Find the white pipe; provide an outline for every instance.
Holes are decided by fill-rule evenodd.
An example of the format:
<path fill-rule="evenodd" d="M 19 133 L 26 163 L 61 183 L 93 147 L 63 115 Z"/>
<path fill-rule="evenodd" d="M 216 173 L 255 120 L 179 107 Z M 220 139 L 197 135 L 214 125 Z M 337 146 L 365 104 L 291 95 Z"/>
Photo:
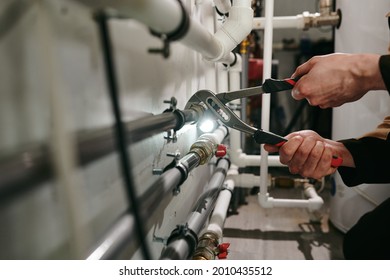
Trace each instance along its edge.
<path fill-rule="evenodd" d="M 226 179 L 224 184 L 225 190 L 222 190 L 219 195 L 208 225 L 205 230 L 207 232 L 212 232 L 217 235 L 220 240 L 223 235 L 223 228 L 226 218 L 227 213 L 233 190 L 234 190 L 235 184 L 234 180 L 230 179 Z M 233 167 L 227 172 L 227 176 L 231 176 L 238 173 L 237 169 Z"/>
<path fill-rule="evenodd" d="M 241 89 L 241 75 L 240 77 L 242 70 L 242 60 L 241 55 L 237 54 L 236 55 L 236 63 L 228 68 L 229 76 L 229 91 L 235 91 Z M 240 100 L 233 100 L 236 101 L 231 103 L 241 104 Z"/>
<path fill-rule="evenodd" d="M 304 29 L 305 27 L 304 19 L 303 15 L 298 15 L 294 16 L 291 16 L 273 17 L 272 22 L 273 20 L 273 28 L 276 29 L 289 28 Z M 265 18 L 263 17 L 255 17 L 253 21 L 253 29 L 256 30 L 264 29 L 265 27 Z"/>
<path fill-rule="evenodd" d="M 281 207 L 292 208 L 306 208 L 310 210 L 311 211 L 317 210 L 321 208 L 323 204 L 323 199 L 317 195 L 313 187 L 313 190 L 308 190 L 307 193 L 313 196 L 307 199 L 276 199 L 272 197 L 270 197 L 268 193 L 264 195 L 260 193 L 259 194 L 258 200 L 261 206 L 265 208 Z M 305 189 L 305 193 L 306 195 L 306 191 Z"/>
<path fill-rule="evenodd" d="M 253 11 L 251 7 L 251 0 L 234 0 L 231 8 L 229 12 L 229 17 L 220 29 L 215 33 L 215 37 L 222 43 L 223 50 L 220 57 L 211 57 L 207 59 L 214 61 L 218 61 L 222 58 L 227 57 L 236 46 L 252 31 L 253 21 Z"/>
<path fill-rule="evenodd" d="M 208 1 L 203 1 L 201 7 L 201 11 L 202 21 L 206 29 L 210 31 L 211 33 L 215 33 L 215 15 L 214 11 L 213 2 L 212 0 L 206 0 Z M 218 88 L 217 85 L 217 74 L 216 63 L 212 62 L 204 61 L 205 63 L 205 84 L 206 88 L 214 92 L 216 92 Z"/>
<path fill-rule="evenodd" d="M 225 14 L 229 13 L 229 12 L 231 8 L 231 1 L 229 0 L 214 0 L 214 3 L 219 12 L 223 13 L 221 14 Z"/>
<path fill-rule="evenodd" d="M 319 210 L 322 206 L 324 202 L 322 198 L 318 195 L 314 187 L 310 184 L 306 184 L 304 187 L 304 193 L 306 197 L 308 197 L 309 204 L 308 209 L 312 211 L 317 210 Z"/>
<path fill-rule="evenodd" d="M 228 175 L 228 179 L 232 179 L 234 181 L 235 185 L 236 186 L 244 188 L 251 188 L 257 186 L 259 186 L 260 178 L 260 176 L 257 176 L 253 174 L 243 173 L 235 175 Z"/>
<path fill-rule="evenodd" d="M 229 91 L 229 81 L 227 68 L 222 64 L 220 63 L 218 64 L 217 65 L 217 91 L 220 92 L 225 92 Z"/>
<path fill-rule="evenodd" d="M 272 62 L 272 54 L 273 32 L 273 23 L 272 19 L 274 11 L 274 0 L 265 0 L 265 16 L 266 20 L 265 24 L 264 39 L 263 67 L 263 81 L 266 79 L 271 78 Z M 261 153 L 260 174 L 261 176 L 260 181 L 260 189 L 259 200 L 260 204 L 264 207 L 270 207 L 266 204 L 268 197 L 267 179 L 268 177 L 268 153 L 261 144 Z M 270 93 L 266 93 L 262 95 L 262 105 L 261 128 L 266 131 L 269 131 L 270 107 Z"/>
<path fill-rule="evenodd" d="M 182 9 L 180 3 L 176 0 L 163 1 L 159 0 L 134 0 L 130 1 L 116 0 L 106 1 L 108 0 L 77 0 L 90 7 L 98 9 L 104 7 L 110 7 L 115 9 L 127 16 L 144 24 L 154 31 L 163 34 L 168 34 L 176 30 L 180 25 L 182 21 Z M 179 41 L 188 47 L 202 54 L 203 57 L 209 60 L 222 62 L 230 64 L 234 61 L 234 56 L 231 52 L 235 47 L 225 45 L 227 40 L 222 41 L 211 33 L 197 21 L 190 18 L 189 28 L 187 33 Z M 229 33 L 235 33 L 235 30 Z M 245 36 L 249 33 L 240 36 Z"/>

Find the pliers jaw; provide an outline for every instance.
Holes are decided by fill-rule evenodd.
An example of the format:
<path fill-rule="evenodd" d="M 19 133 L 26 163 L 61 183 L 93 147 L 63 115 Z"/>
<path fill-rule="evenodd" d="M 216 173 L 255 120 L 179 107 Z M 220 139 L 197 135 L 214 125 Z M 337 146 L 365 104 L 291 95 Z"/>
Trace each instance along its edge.
<path fill-rule="evenodd" d="M 211 112 L 214 117 L 218 119 L 224 124 L 229 127 L 251 135 L 254 137 L 255 141 L 259 144 L 266 144 L 278 145 L 280 146 L 286 142 L 287 140 L 284 138 L 275 134 L 258 129 L 248 125 L 244 122 L 228 107 L 212 92 L 208 90 L 200 90 L 193 95 L 188 102 L 185 108 L 188 109 L 194 104 L 204 103 L 202 104 L 207 107 L 208 111 Z"/>

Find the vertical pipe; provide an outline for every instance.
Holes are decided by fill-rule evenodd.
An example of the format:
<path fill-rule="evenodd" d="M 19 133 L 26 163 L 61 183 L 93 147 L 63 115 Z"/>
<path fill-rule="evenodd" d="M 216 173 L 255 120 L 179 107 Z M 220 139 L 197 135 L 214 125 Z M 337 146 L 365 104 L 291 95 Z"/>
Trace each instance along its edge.
<path fill-rule="evenodd" d="M 264 61 L 263 72 L 263 81 L 271 77 L 272 61 L 272 54 L 273 32 L 273 19 L 272 21 L 274 10 L 274 0 L 265 0 L 265 17 L 264 46 L 264 52 L 263 57 Z M 267 158 L 269 153 L 264 150 L 263 145 L 261 145 L 261 161 L 260 172 L 261 176 L 260 191 L 260 196 L 267 196 L 268 162 Z M 270 94 L 268 93 L 262 95 L 262 105 L 261 128 L 267 131 L 269 130 L 270 108 Z"/>

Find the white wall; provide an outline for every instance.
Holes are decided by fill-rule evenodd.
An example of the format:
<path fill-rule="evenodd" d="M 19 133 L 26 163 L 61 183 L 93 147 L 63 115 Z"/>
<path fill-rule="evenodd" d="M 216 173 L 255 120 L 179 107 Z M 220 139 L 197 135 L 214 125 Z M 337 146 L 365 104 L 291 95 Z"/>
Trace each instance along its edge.
<path fill-rule="evenodd" d="M 128 207 L 116 152 L 82 168 L 75 165 L 72 137 L 75 132 L 89 130 L 113 125 L 113 117 L 108 93 L 98 29 L 91 10 L 73 1 L 58 0 L 26 1 L 5 0 L 0 2 L 0 132 L 0 156 L 31 143 L 47 143 L 55 150 L 53 167 L 57 165 L 59 173 L 55 178 L 36 187 L 26 195 L 0 205 L 0 259 L 51 259 L 84 258 L 113 223 Z M 113 37 L 122 108 L 125 120 L 134 120 L 150 114 L 160 114 L 170 106 L 162 102 L 174 96 L 178 101 L 178 108 L 183 109 L 190 96 L 205 85 L 206 64 L 199 55 L 177 43 L 173 43 L 169 59 L 147 53 L 148 48 L 161 46 L 161 41 L 151 35 L 147 28 L 131 20 L 111 20 L 110 25 Z M 164 140 L 165 132 L 133 145 L 129 150 L 131 159 L 134 164 L 133 174 L 138 193 L 142 194 L 159 177 L 152 174 L 152 168 L 163 168 L 173 160 L 165 154 L 179 150 L 183 156 L 199 135 L 194 125 L 179 130 L 177 144 Z M 193 172 L 182 187 L 182 191 L 162 213 L 149 213 L 162 216 L 148 236 L 153 258 L 158 258 L 163 245 L 152 241 L 152 233 L 161 237 L 167 237 L 177 224 L 182 223 L 207 182 L 211 170 L 210 166 L 202 166 Z M 203 20 L 194 1 L 185 1 L 192 17 Z"/>

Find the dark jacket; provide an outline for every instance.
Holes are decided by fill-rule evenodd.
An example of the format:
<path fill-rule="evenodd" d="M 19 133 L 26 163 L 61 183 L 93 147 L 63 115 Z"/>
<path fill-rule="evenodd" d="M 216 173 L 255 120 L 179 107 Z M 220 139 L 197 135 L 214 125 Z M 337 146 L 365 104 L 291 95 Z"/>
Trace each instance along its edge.
<path fill-rule="evenodd" d="M 341 140 L 341 141 L 349 151 L 353 157 L 356 168 L 343 167 L 339 167 L 338 170 L 344 182 L 348 186 L 355 186 L 364 183 L 390 183 L 390 116 L 388 116 L 381 125 L 378 126 L 376 130 L 366 134 L 359 138 L 353 139 Z M 381 74 L 388 91 L 390 92 L 390 55 L 384 55 L 380 57 L 379 65 Z"/>

